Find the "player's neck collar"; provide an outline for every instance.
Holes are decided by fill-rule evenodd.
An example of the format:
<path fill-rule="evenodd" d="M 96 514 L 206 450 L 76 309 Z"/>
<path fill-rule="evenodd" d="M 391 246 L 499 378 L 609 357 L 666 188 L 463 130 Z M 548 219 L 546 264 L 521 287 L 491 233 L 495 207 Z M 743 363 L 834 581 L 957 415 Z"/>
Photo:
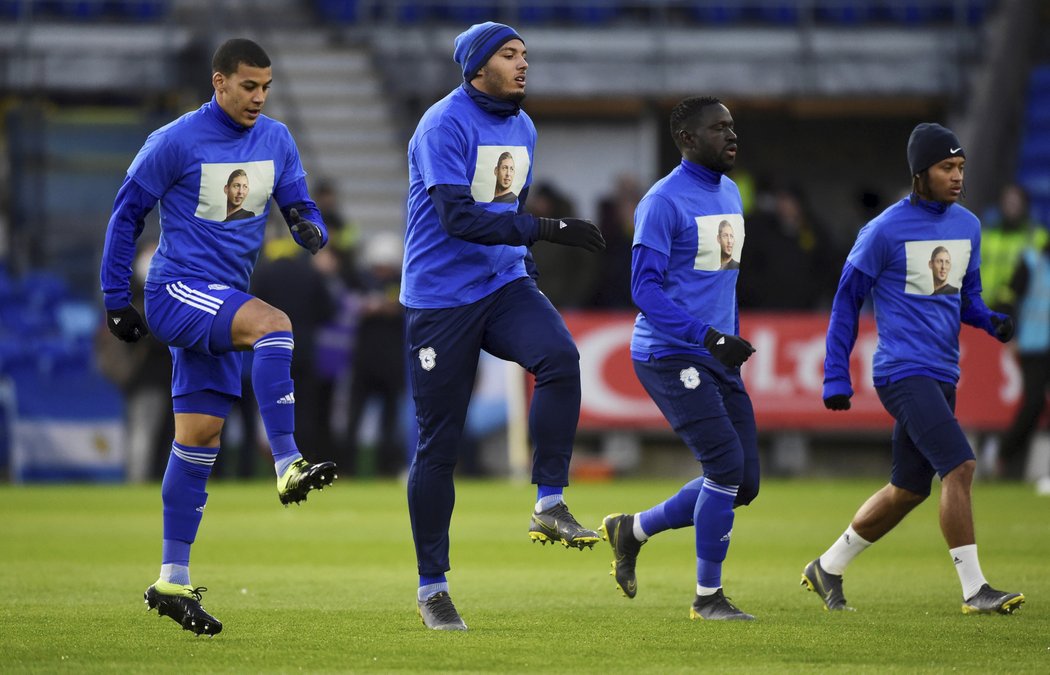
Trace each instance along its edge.
<path fill-rule="evenodd" d="M 468 82 L 464 82 L 462 88 L 472 100 L 474 103 L 487 112 L 502 117 L 508 117 L 517 115 L 521 109 L 520 104 L 515 101 L 494 97 L 479 90 Z"/>
<path fill-rule="evenodd" d="M 218 103 L 214 95 L 208 105 L 208 109 L 210 113 L 219 123 L 222 127 L 239 135 L 250 131 L 252 127 L 245 127 L 235 122 L 221 107 Z"/>
<path fill-rule="evenodd" d="M 681 165 L 686 173 L 694 178 L 705 187 L 712 189 L 716 189 L 721 183 L 722 173 L 713 170 L 698 164 L 682 158 Z"/>
<path fill-rule="evenodd" d="M 947 203 L 924 199 L 913 192 L 915 198 L 913 204 L 932 214 L 939 215 L 943 215 L 951 205 L 951 203 Z"/>

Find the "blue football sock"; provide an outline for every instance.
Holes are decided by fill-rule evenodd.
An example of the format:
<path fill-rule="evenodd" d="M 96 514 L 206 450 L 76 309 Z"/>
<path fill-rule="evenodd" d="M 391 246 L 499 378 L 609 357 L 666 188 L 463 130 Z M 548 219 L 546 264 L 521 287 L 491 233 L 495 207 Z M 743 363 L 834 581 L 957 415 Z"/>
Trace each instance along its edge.
<path fill-rule="evenodd" d="M 733 506 L 738 486 L 728 486 L 719 484 L 709 479 L 705 479 L 698 498 L 694 515 L 697 558 L 697 582 L 700 587 L 717 588 L 721 586 L 721 568 L 729 547 L 734 517 Z"/>
<path fill-rule="evenodd" d="M 206 483 L 220 448 L 192 447 L 173 443 L 171 452 L 162 482 L 163 534 L 161 580 L 172 583 L 189 584 L 189 568 L 190 548 L 195 539 L 207 500 Z"/>
<path fill-rule="evenodd" d="M 552 486 L 541 484 L 537 484 L 537 500 L 535 508 L 537 513 L 552 507 L 564 501 L 563 494 L 563 487 L 559 486 Z"/>
<path fill-rule="evenodd" d="M 696 504 L 704 479 L 700 477 L 686 484 L 674 495 L 660 504 L 640 513 L 640 526 L 648 536 L 670 529 L 677 529 L 692 525 Z"/>
<path fill-rule="evenodd" d="M 290 375 L 294 342 L 292 332 L 272 332 L 255 342 L 252 369 L 252 384 L 259 405 L 259 409 L 274 458 L 276 472 L 279 477 L 289 465 L 302 457 L 294 440 L 294 416 L 295 412 L 294 385 Z"/>

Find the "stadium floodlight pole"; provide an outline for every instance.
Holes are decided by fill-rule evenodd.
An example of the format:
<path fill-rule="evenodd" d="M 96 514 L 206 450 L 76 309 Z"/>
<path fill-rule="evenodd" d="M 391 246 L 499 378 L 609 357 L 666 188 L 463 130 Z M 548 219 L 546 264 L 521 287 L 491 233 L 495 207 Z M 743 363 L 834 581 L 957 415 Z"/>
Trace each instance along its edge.
<path fill-rule="evenodd" d="M 510 361 L 506 363 L 507 420 L 507 454 L 511 477 L 519 481 L 527 481 L 530 476 L 531 460 L 528 447 L 526 385 L 523 368 L 516 363 Z"/>

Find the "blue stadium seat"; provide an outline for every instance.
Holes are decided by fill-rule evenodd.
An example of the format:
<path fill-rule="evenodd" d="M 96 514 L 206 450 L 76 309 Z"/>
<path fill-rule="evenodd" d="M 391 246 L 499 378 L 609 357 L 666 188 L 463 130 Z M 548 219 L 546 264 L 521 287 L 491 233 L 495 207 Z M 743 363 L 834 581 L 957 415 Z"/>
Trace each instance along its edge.
<path fill-rule="evenodd" d="M 871 3 L 860 0 L 818 0 L 814 7 L 814 20 L 820 23 L 828 23 L 844 25 L 853 25 L 862 23 L 868 20 L 873 10 Z"/>
<path fill-rule="evenodd" d="M 21 0 L 0 0 L 0 21 L 5 20 L 13 20 L 18 18 L 22 10 L 25 3 Z"/>
<path fill-rule="evenodd" d="M 442 20 L 466 26 L 487 21 L 496 21 L 500 15 L 500 7 L 497 3 L 476 4 L 451 3 L 447 6 L 435 8 L 434 13 L 436 19 Z"/>
<path fill-rule="evenodd" d="M 357 0 L 316 0 L 316 4 L 318 12 L 321 18 L 326 21 L 333 21 L 343 23 L 354 23 L 359 19 L 358 10 L 359 9 Z"/>
<path fill-rule="evenodd" d="M 1033 68 L 1029 77 L 1029 82 L 1030 90 L 1034 92 L 1038 91 L 1043 92 L 1050 91 L 1050 65 L 1041 65 Z"/>
<path fill-rule="evenodd" d="M 744 15 L 744 8 L 736 4 L 728 2 L 724 4 L 704 4 L 692 7 L 691 12 L 693 19 L 699 23 L 710 24 L 731 24 L 741 21 Z"/>
<path fill-rule="evenodd" d="M 109 3 L 111 7 L 108 13 L 115 17 L 137 22 L 145 22 L 158 21 L 168 14 L 169 5 L 167 0 L 119 0 Z"/>
<path fill-rule="evenodd" d="M 519 5 L 517 16 L 518 21 L 523 24 L 543 24 L 556 22 L 562 19 L 562 12 L 560 8 L 547 4 L 535 4 L 526 2 Z"/>
<path fill-rule="evenodd" d="M 744 8 L 744 19 L 752 22 L 779 25 L 793 25 L 798 23 L 800 16 L 798 3 L 781 1 L 771 2 L 758 2 Z"/>
<path fill-rule="evenodd" d="M 617 16 L 618 12 L 617 2 L 613 0 L 591 0 L 587 2 L 574 2 L 569 5 L 569 17 L 576 22 L 587 24 L 600 24 L 609 22 Z"/>
<path fill-rule="evenodd" d="M 1025 110 L 1025 122 L 1029 130 L 1033 131 L 1050 128 L 1050 78 L 1046 78 L 1041 70 L 1037 68 L 1030 74 L 1028 93 Z"/>
<path fill-rule="evenodd" d="M 19 283 L 19 290 L 27 305 L 50 304 L 54 305 L 70 296 L 70 290 L 64 278 L 46 270 L 31 270 L 24 275 Z"/>
<path fill-rule="evenodd" d="M 50 17 L 62 19 L 69 19 L 79 21 L 84 21 L 97 19 L 103 15 L 104 9 L 104 3 L 99 0 L 38 0 L 35 5 L 35 9 Z"/>

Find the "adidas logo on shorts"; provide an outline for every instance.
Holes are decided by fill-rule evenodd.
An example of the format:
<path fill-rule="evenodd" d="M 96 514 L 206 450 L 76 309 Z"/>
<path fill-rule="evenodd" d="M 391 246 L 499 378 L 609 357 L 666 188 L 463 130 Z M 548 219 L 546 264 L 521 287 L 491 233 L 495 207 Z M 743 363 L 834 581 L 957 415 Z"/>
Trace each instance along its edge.
<path fill-rule="evenodd" d="M 295 404 L 294 393 L 288 393 L 277 400 L 277 404 Z"/>

